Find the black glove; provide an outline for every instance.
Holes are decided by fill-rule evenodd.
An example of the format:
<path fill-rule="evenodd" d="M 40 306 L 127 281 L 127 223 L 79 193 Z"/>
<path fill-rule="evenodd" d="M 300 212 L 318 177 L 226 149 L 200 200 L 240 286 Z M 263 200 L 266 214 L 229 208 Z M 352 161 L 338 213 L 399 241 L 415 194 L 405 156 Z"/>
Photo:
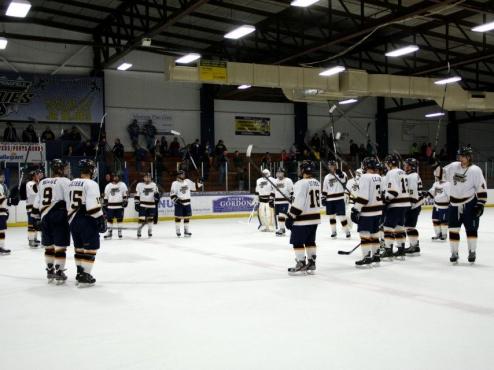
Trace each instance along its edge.
<path fill-rule="evenodd" d="M 128 205 L 128 200 L 126 199 L 125 198 L 122 202 L 123 209 L 124 207 L 125 209 Z"/>
<path fill-rule="evenodd" d="M 474 207 L 474 214 L 476 218 L 480 218 L 483 215 L 484 211 L 484 204 L 481 203 L 477 203 Z"/>
<path fill-rule="evenodd" d="M 268 205 L 269 203 L 269 207 L 274 208 L 275 204 L 274 203 L 274 199 L 270 199 Z"/>
<path fill-rule="evenodd" d="M 294 224 L 294 220 L 290 215 L 286 218 L 285 223 L 285 225 L 288 230 L 292 230 L 293 224 Z"/>
<path fill-rule="evenodd" d="M 359 222 L 361 212 L 356 209 L 357 208 L 352 208 L 350 217 L 353 223 L 358 224 Z"/>
<path fill-rule="evenodd" d="M 108 212 L 108 207 L 107 206 L 103 206 L 103 208 L 102 208 L 104 216 L 106 217 L 106 216 Z"/>
<path fill-rule="evenodd" d="M 135 211 L 138 212 L 140 211 L 140 204 L 141 203 L 137 202 L 135 204 Z"/>
<path fill-rule="evenodd" d="M 97 223 L 97 225 L 99 233 L 105 233 L 107 230 L 107 221 L 105 217 L 103 216 L 101 216 L 96 219 Z"/>
<path fill-rule="evenodd" d="M 321 199 L 321 203 L 323 207 L 324 206 L 325 207 L 327 203 L 327 199 L 326 197 L 322 197 Z"/>
<path fill-rule="evenodd" d="M 337 169 L 335 172 L 336 174 L 339 178 L 343 178 L 344 177 L 343 173 L 341 169 Z"/>
<path fill-rule="evenodd" d="M 155 224 L 155 226 L 158 222 L 158 211 L 156 208 L 155 213 L 153 217 L 153 224 Z"/>
<path fill-rule="evenodd" d="M 182 200 L 177 197 L 174 201 L 174 202 L 176 205 L 180 204 L 181 205 L 182 204 Z"/>
<path fill-rule="evenodd" d="M 161 197 L 159 193 L 155 193 L 154 196 L 155 205 L 156 204 L 158 204 L 160 200 Z"/>
<path fill-rule="evenodd" d="M 14 196 L 14 195 L 9 198 L 8 197 L 7 204 L 9 206 L 16 206 L 18 205 L 20 200 L 18 196 Z"/>

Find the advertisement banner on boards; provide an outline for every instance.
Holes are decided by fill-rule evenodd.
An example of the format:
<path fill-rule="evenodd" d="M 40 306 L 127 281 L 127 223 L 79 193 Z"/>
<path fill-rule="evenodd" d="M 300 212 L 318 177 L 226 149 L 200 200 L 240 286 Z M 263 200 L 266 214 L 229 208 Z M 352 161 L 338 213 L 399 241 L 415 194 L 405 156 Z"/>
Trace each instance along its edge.
<path fill-rule="evenodd" d="M 16 121 L 30 121 L 34 120 L 46 122 L 89 123 L 98 123 L 104 114 L 103 95 L 104 95 L 102 78 L 79 76 L 56 76 L 32 74 L 19 74 L 0 72 L 0 119 Z"/>
<path fill-rule="evenodd" d="M 28 162 L 40 162 L 45 156 L 45 152 L 46 148 L 44 143 L 12 143 L 0 142 L 0 161 L 4 161 L 12 163 L 24 163 L 29 152 Z"/>
<path fill-rule="evenodd" d="M 235 116 L 235 135 L 243 135 L 266 136 L 270 136 L 271 132 L 271 126 L 269 117 L 255 117 L 239 116 Z"/>
<path fill-rule="evenodd" d="M 192 214 L 195 215 L 221 214 L 250 212 L 252 210 L 254 199 L 254 195 L 200 195 L 191 197 Z M 158 212 L 159 216 L 174 216 L 174 204 L 169 197 L 162 197 L 159 205 Z"/>

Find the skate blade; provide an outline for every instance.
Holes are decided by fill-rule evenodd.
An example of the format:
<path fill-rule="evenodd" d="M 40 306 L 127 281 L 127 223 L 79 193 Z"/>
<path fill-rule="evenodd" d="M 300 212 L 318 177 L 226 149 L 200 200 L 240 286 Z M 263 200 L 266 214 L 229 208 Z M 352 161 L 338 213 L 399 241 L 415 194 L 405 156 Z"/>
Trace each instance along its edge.
<path fill-rule="evenodd" d="M 49 284 L 53 284 L 55 281 L 55 279 L 47 279 L 47 283 Z"/>
<path fill-rule="evenodd" d="M 421 253 L 419 252 L 416 252 L 412 253 L 408 253 L 407 252 L 406 257 L 417 257 L 421 255 Z"/>
<path fill-rule="evenodd" d="M 79 282 L 77 286 L 82 289 L 83 288 L 87 288 L 91 287 L 95 285 L 95 283 L 81 283 Z"/>
<path fill-rule="evenodd" d="M 66 281 L 67 280 L 55 280 L 55 284 L 58 285 L 64 285 Z"/>
<path fill-rule="evenodd" d="M 315 270 L 308 270 L 306 271 L 307 275 L 314 275 L 315 274 Z"/>
<path fill-rule="evenodd" d="M 368 269 L 372 268 L 372 265 L 371 264 L 368 264 L 364 265 L 356 265 L 354 266 L 358 269 Z"/>
<path fill-rule="evenodd" d="M 0 255 L 10 255 L 10 252 L 1 252 Z"/>
<path fill-rule="evenodd" d="M 293 276 L 302 276 L 307 274 L 306 271 L 288 271 L 288 275 Z"/>

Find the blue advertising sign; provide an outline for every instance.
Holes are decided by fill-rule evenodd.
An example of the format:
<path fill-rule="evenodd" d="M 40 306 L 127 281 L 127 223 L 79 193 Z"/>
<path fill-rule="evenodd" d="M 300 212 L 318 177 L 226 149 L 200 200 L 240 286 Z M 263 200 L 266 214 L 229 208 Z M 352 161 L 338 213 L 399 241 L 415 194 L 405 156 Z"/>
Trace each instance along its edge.
<path fill-rule="evenodd" d="M 213 200 L 213 212 L 248 212 L 252 210 L 252 204 L 254 199 L 253 196 L 227 196 Z"/>
<path fill-rule="evenodd" d="M 34 119 L 38 121 L 78 123 L 96 123 L 100 121 L 104 113 L 103 94 L 103 82 L 101 78 L 78 76 L 58 76 L 27 74 L 20 76 L 0 71 L 0 119 L 16 121 L 29 121 Z"/>

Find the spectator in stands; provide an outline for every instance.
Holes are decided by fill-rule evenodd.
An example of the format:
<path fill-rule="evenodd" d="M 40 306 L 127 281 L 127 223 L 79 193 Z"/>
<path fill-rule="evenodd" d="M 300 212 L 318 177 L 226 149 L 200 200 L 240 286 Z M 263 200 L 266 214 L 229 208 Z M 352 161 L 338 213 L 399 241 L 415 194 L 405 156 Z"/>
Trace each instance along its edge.
<path fill-rule="evenodd" d="M 219 184 L 221 185 L 225 184 L 225 182 L 227 174 L 227 166 L 229 161 L 228 158 L 228 153 L 225 149 L 217 158 L 218 167 L 219 173 Z"/>
<path fill-rule="evenodd" d="M 82 148 L 83 152 L 82 154 L 83 156 L 92 157 L 94 158 L 95 154 L 95 145 L 92 144 L 90 140 L 86 140 L 88 141 L 85 141 Z"/>
<path fill-rule="evenodd" d="M 98 160 L 101 162 L 106 163 L 107 161 L 107 155 L 109 146 L 108 145 L 106 140 L 106 136 L 102 136 L 99 143 L 98 144 Z"/>
<path fill-rule="evenodd" d="M 316 132 L 312 137 L 310 142 L 310 146 L 315 149 L 318 150 L 320 150 L 321 146 L 321 141 L 318 134 Z"/>
<path fill-rule="evenodd" d="M 433 151 L 432 143 L 428 143 L 426 150 L 426 156 L 429 161 L 432 159 Z"/>
<path fill-rule="evenodd" d="M 38 142 L 38 137 L 34 128 L 32 124 L 30 124 L 27 128 L 23 130 L 22 135 L 22 141 L 25 142 L 33 143 Z"/>
<path fill-rule="evenodd" d="M 359 158 L 359 164 L 367 155 L 367 150 L 364 145 L 365 144 L 361 144 L 359 148 L 358 154 Z"/>
<path fill-rule="evenodd" d="M 68 145 L 66 149 L 64 155 L 68 157 L 75 156 L 74 149 L 72 145 Z"/>
<path fill-rule="evenodd" d="M 200 163 L 202 162 L 203 149 L 199 141 L 199 139 L 196 139 L 194 143 L 190 145 L 190 154 L 192 158 L 198 167 L 200 167 Z"/>
<path fill-rule="evenodd" d="M 414 158 L 418 158 L 419 154 L 419 150 L 418 145 L 416 142 L 414 142 L 411 147 L 410 150 L 410 156 Z"/>
<path fill-rule="evenodd" d="M 136 119 L 134 119 L 128 127 L 127 130 L 129 134 L 131 141 L 133 147 L 137 145 L 139 140 L 140 128 L 138 124 Z"/>
<path fill-rule="evenodd" d="M 134 146 L 135 152 L 135 156 L 136 170 L 137 172 L 141 172 L 142 165 L 141 161 L 142 162 L 145 160 L 146 156 L 147 153 L 145 149 L 139 146 L 141 145 L 138 144 Z"/>
<path fill-rule="evenodd" d="M 262 169 L 267 168 L 269 169 L 270 168 L 272 163 L 272 159 L 270 153 L 268 152 L 267 151 L 263 157 L 262 156 L 261 163 L 261 167 Z"/>
<path fill-rule="evenodd" d="M 235 151 L 234 153 L 233 162 L 234 170 L 236 173 L 236 179 L 238 183 L 238 190 L 244 190 L 245 176 L 245 163 L 244 158 L 240 155 L 239 151 Z"/>
<path fill-rule="evenodd" d="M 215 148 L 215 154 L 217 157 L 219 156 L 227 150 L 226 146 L 224 144 L 223 140 L 220 139 L 217 144 Z"/>
<path fill-rule="evenodd" d="M 426 159 L 427 155 L 426 156 L 427 149 L 427 145 L 424 141 L 424 143 L 422 143 L 420 150 L 420 152 L 422 159 Z"/>
<path fill-rule="evenodd" d="M 290 158 L 287 152 L 285 151 L 287 150 L 282 150 L 281 155 L 281 161 L 285 163 L 286 162 L 290 160 Z"/>
<path fill-rule="evenodd" d="M 177 138 L 175 137 L 170 145 L 169 149 L 171 157 L 176 157 L 180 156 L 180 143 L 179 143 Z"/>
<path fill-rule="evenodd" d="M 157 129 L 156 128 L 153 124 L 151 119 L 149 119 L 146 123 L 143 128 L 146 144 L 147 149 L 151 152 L 153 152 L 156 145 L 156 141 L 155 138 L 157 133 Z"/>
<path fill-rule="evenodd" d="M 115 171 L 119 172 L 122 171 L 123 164 L 124 160 L 124 153 L 125 155 L 124 147 L 119 138 L 117 138 L 112 149 L 113 156 L 114 160 L 114 165 Z"/>
<path fill-rule="evenodd" d="M 99 187 L 101 196 L 104 197 L 104 193 L 106 185 L 110 183 L 111 183 L 111 174 L 109 173 L 105 173 L 105 175 L 102 180 L 102 181 L 99 182 Z"/>
<path fill-rule="evenodd" d="M 367 143 L 367 156 L 373 156 L 374 154 L 374 150 L 370 140 L 368 140 Z"/>
<path fill-rule="evenodd" d="M 44 142 L 55 140 L 55 136 L 53 132 L 51 130 L 49 126 L 47 126 L 43 132 L 41 136 L 41 141 Z"/>
<path fill-rule="evenodd" d="M 289 157 L 290 155 L 291 160 L 296 160 L 299 152 L 299 150 L 296 143 L 293 143 L 291 147 L 289 153 Z"/>
<path fill-rule="evenodd" d="M 81 141 L 82 139 L 80 131 L 74 126 L 73 125 L 69 134 L 69 139 L 73 141 Z"/>
<path fill-rule="evenodd" d="M 166 139 L 165 136 L 162 136 L 159 145 L 159 152 L 162 158 L 163 158 L 167 155 L 168 151 L 168 144 Z"/>
<path fill-rule="evenodd" d="M 15 142 L 19 141 L 18 138 L 16 130 L 13 126 L 11 122 L 7 122 L 6 124 L 7 126 L 4 131 L 3 140 L 5 142 Z"/>
<path fill-rule="evenodd" d="M 311 158 L 310 152 L 307 148 L 303 150 L 301 159 L 299 160 L 310 160 Z"/>
<path fill-rule="evenodd" d="M 357 162 L 358 160 L 358 155 L 359 149 L 358 144 L 357 144 L 352 140 L 351 139 L 349 143 L 350 145 L 350 154 L 353 160 Z"/>
<path fill-rule="evenodd" d="M 319 161 L 321 160 L 321 156 L 319 150 L 317 148 L 313 147 L 311 151 L 310 150 L 311 158 L 314 161 Z"/>

